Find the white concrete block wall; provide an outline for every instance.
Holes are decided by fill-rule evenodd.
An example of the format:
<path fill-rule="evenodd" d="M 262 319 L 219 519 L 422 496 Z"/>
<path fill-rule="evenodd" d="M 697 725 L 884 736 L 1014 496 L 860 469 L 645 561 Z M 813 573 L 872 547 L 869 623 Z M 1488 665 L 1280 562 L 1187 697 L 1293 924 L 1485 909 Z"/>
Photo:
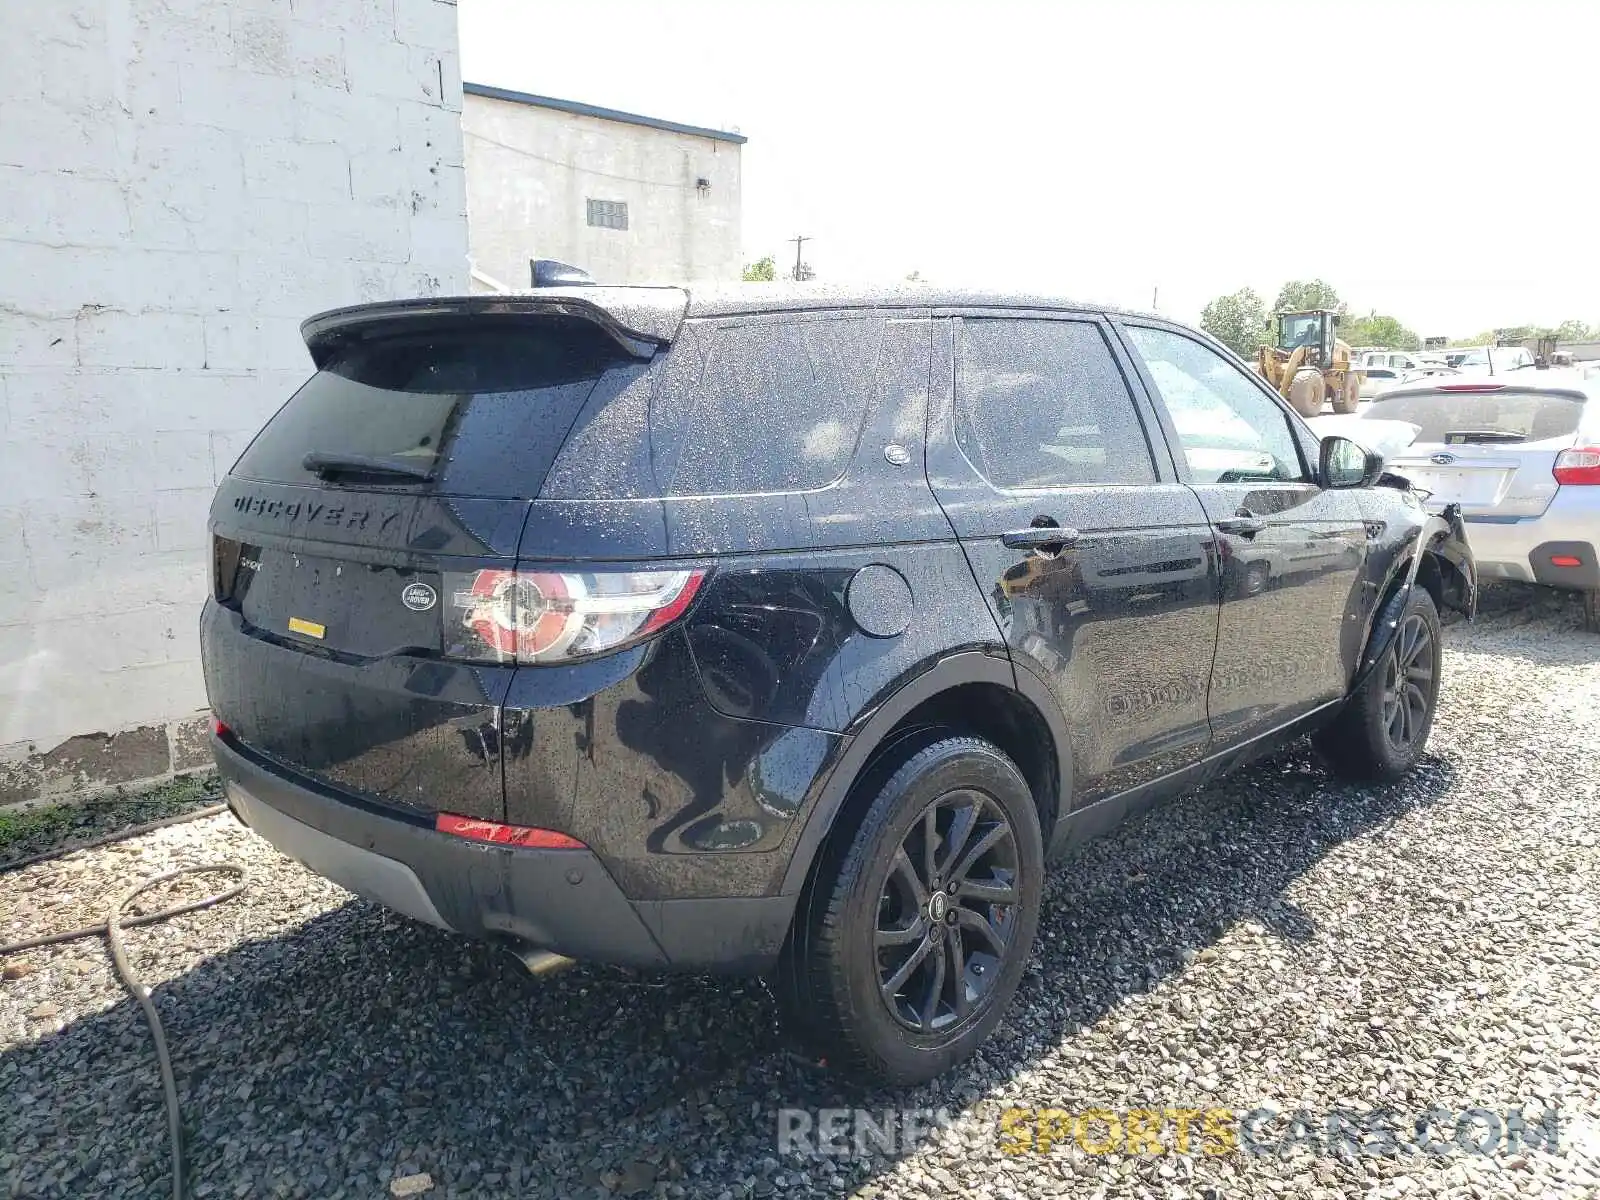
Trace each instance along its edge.
<path fill-rule="evenodd" d="M 310 371 L 297 323 L 315 310 L 370 299 L 469 290 L 455 3 L 451 0 L 51 0 L 8 6 L 0 54 L 0 557 L 0 766 L 47 752 L 69 737 L 170 723 L 204 706 L 195 625 L 208 584 L 205 518 L 212 490 L 252 434 Z"/>

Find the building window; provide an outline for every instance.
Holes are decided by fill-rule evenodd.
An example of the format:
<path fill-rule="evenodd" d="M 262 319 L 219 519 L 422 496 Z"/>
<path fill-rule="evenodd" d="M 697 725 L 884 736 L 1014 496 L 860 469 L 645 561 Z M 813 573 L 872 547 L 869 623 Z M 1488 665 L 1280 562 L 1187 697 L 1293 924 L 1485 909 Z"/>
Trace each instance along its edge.
<path fill-rule="evenodd" d="M 587 223 L 591 226 L 622 230 L 628 230 L 628 207 L 627 202 L 587 199 Z"/>

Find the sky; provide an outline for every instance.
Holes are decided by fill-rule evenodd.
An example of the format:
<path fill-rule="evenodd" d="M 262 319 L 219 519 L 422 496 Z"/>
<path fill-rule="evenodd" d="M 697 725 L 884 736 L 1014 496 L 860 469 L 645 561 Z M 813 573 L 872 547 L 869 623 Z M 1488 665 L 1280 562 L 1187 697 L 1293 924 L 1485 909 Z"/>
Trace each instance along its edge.
<path fill-rule="evenodd" d="M 785 2 L 458 0 L 464 79 L 741 133 L 744 257 L 793 262 L 795 234 L 809 235 L 804 254 L 820 279 L 891 281 L 915 271 L 936 283 L 1036 290 L 1162 312 L 1194 322 L 1208 299 L 1250 285 L 1270 304 L 1283 280 L 1322 277 L 1356 311 L 1394 314 L 1421 336 L 1467 336 L 1498 326 L 1600 320 L 1596 75 L 1600 72 L 1600 2 L 1528 2 L 1130 0 Z"/>

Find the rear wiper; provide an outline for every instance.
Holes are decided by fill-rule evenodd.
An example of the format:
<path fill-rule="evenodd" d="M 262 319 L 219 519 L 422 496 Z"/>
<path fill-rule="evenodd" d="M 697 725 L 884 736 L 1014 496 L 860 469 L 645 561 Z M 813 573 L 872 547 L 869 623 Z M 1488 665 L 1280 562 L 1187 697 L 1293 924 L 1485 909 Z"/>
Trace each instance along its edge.
<path fill-rule="evenodd" d="M 302 466 L 322 478 L 343 474 L 354 474 L 372 476 L 385 476 L 426 482 L 432 478 L 432 468 L 388 459 L 359 455 L 311 451 L 302 458 Z"/>
<path fill-rule="evenodd" d="M 1513 431 L 1492 429 L 1472 430 L 1450 431 L 1446 433 L 1444 441 L 1446 445 L 1480 444 L 1495 444 L 1523 442 L 1527 440 L 1526 435 Z"/>

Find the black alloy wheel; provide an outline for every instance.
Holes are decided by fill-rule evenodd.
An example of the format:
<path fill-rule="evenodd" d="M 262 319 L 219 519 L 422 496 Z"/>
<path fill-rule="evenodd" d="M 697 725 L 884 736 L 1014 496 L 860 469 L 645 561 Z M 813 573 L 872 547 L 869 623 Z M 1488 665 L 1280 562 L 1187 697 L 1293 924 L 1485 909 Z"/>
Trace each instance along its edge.
<path fill-rule="evenodd" d="M 844 1075 L 894 1087 L 926 1082 L 971 1056 L 999 1023 L 1026 970 L 1043 900 L 1044 844 L 1036 798 L 1015 762 L 990 741 L 933 727 L 910 735 L 864 771 L 800 898 L 793 927 L 779 960 L 775 988 L 787 1026 L 817 1058 Z"/>
<path fill-rule="evenodd" d="M 1383 668 L 1382 719 L 1387 736 L 1395 749 L 1409 749 L 1426 729 L 1428 713 L 1434 691 L 1433 685 L 1434 673 L 1433 635 L 1421 613 L 1413 612 L 1407 616 L 1396 637 L 1394 646 Z"/>
<path fill-rule="evenodd" d="M 938 1032 L 970 1018 L 990 1001 L 1010 950 L 1018 900 L 1018 844 L 1008 817 L 989 795 L 959 788 L 934 799 L 904 837 L 881 888 L 874 939 L 880 995 L 898 1023 L 920 1033 Z"/>

